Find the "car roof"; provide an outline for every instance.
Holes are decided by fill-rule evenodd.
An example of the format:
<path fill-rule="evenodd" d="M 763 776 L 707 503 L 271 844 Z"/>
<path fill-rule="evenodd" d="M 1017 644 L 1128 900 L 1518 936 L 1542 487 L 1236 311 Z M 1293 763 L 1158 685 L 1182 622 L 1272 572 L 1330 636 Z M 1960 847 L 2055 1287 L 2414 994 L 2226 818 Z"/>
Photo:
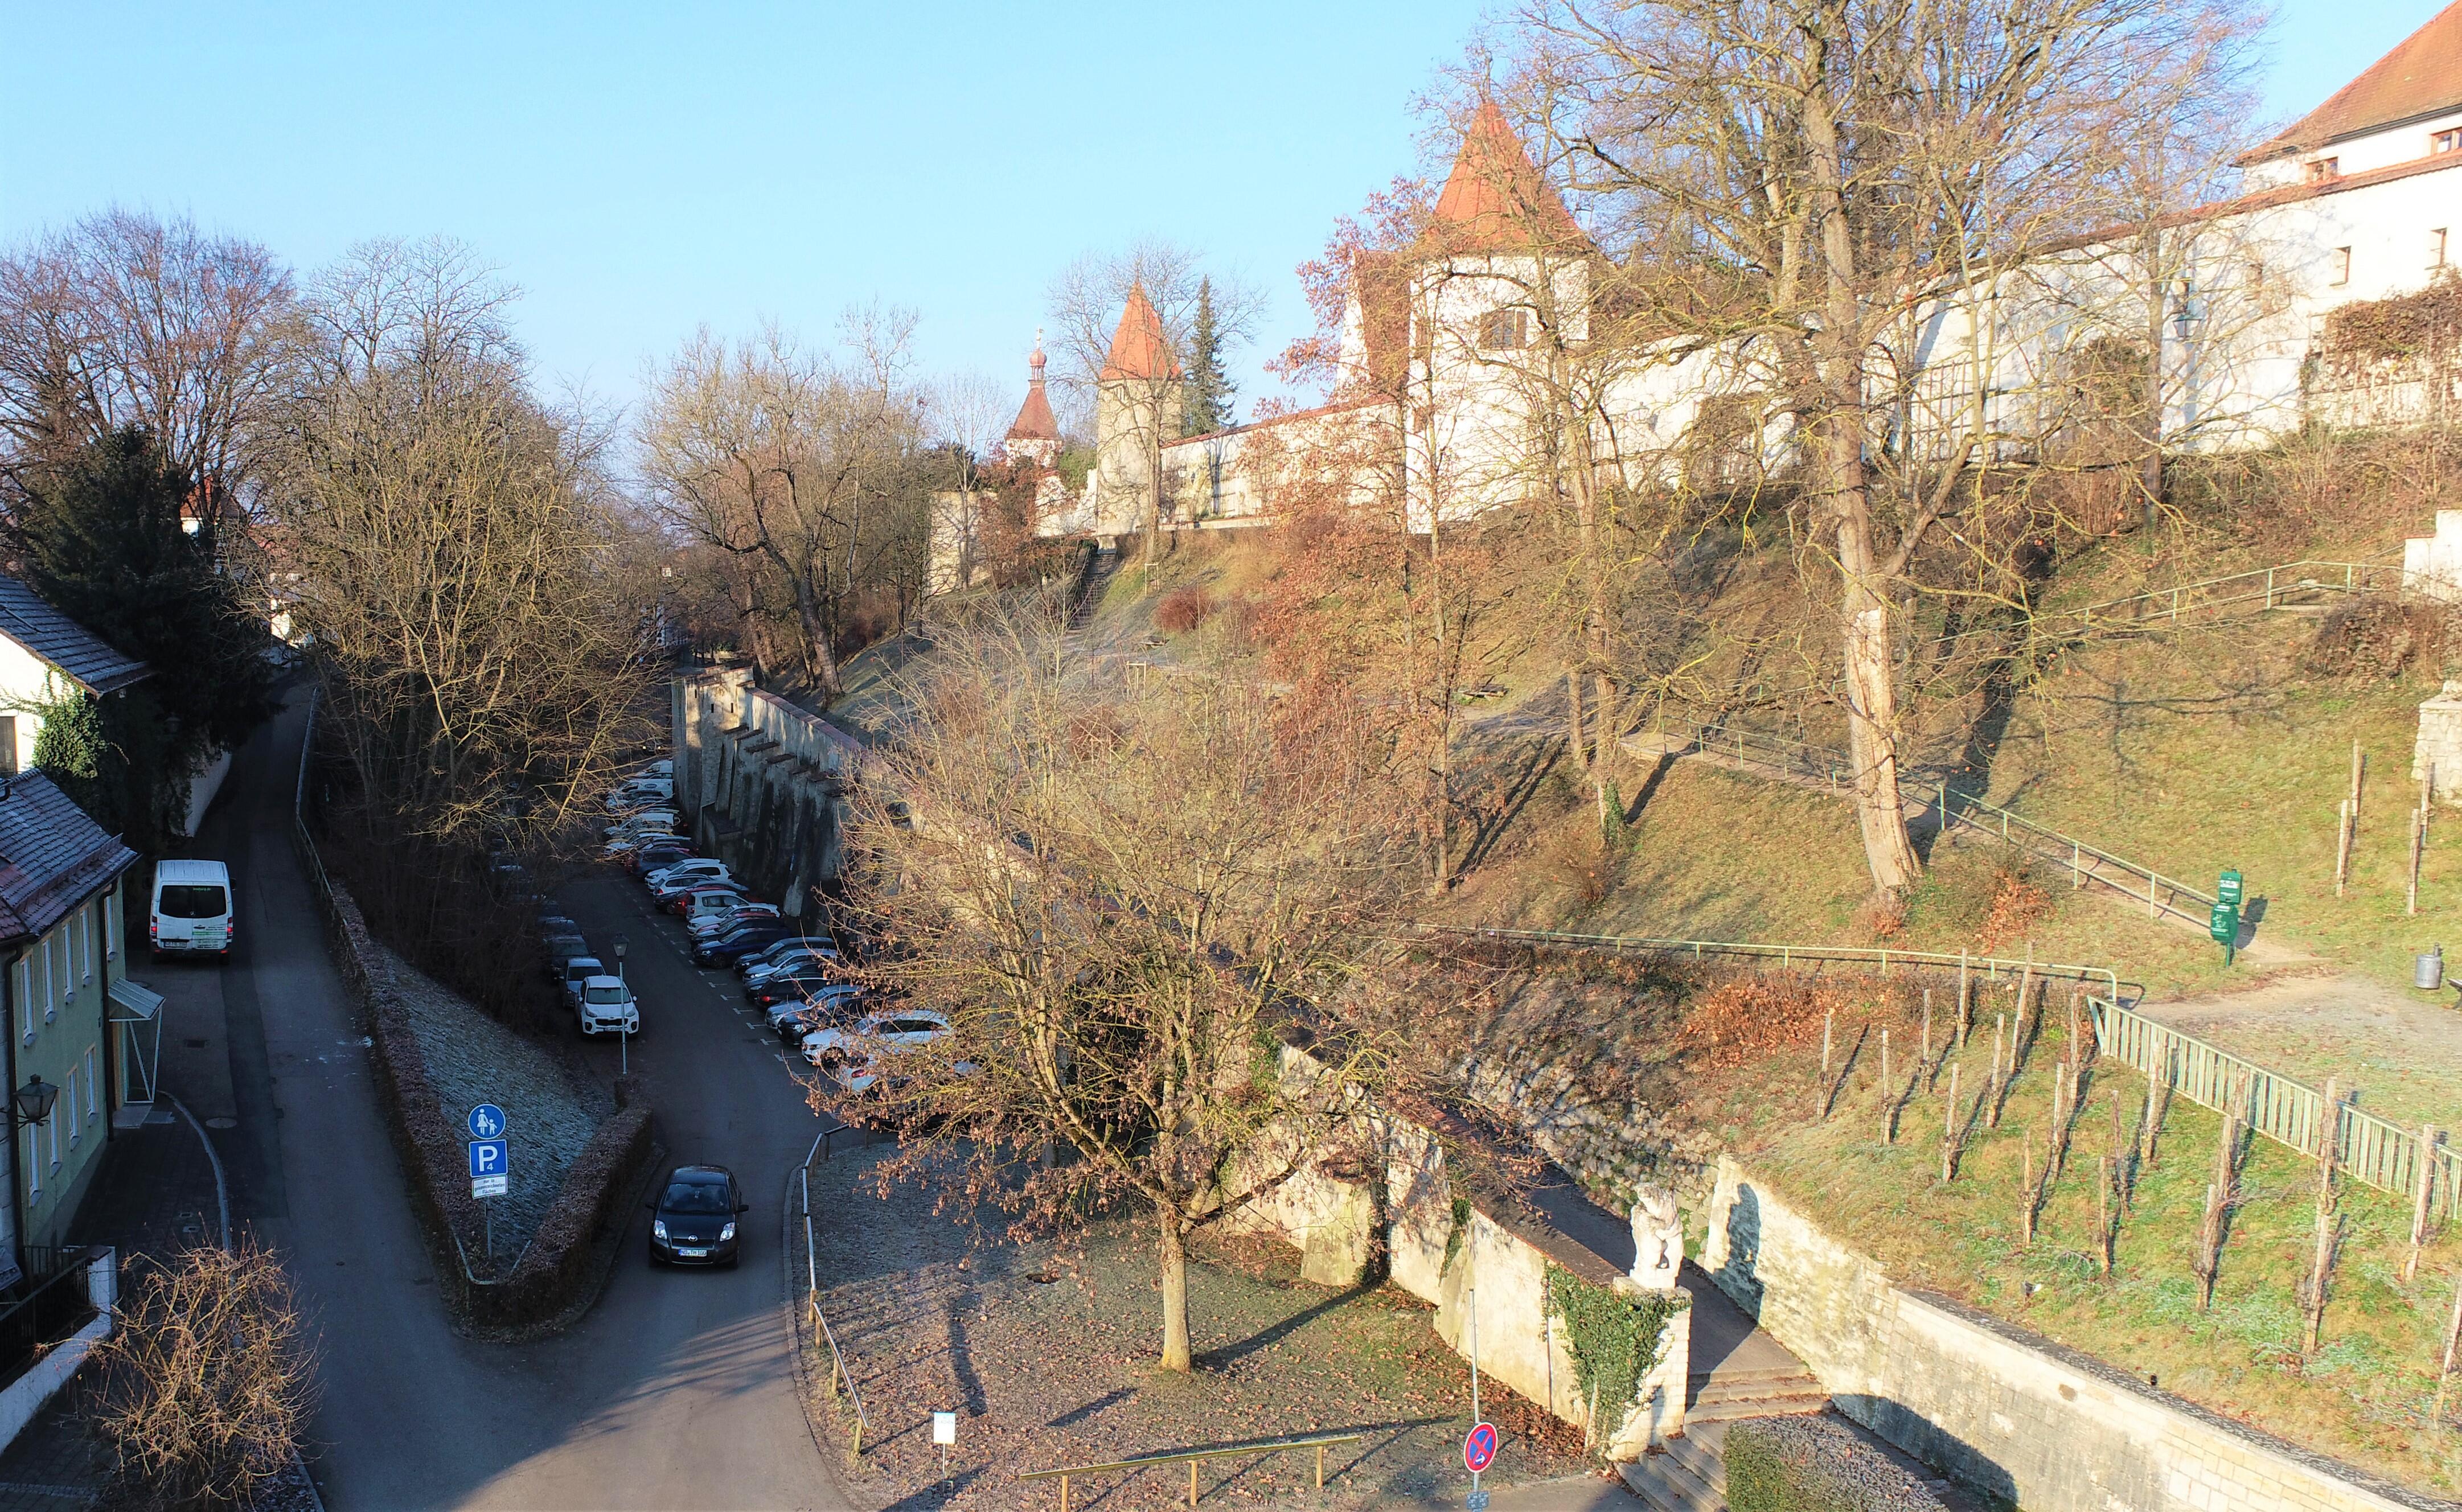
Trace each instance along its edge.
<path fill-rule="evenodd" d="M 576 966 L 584 966 L 596 967 L 602 964 L 600 959 L 588 954 L 569 958 L 565 963 L 568 971 Z"/>
<path fill-rule="evenodd" d="M 195 859 L 166 859 L 156 863 L 155 877 L 158 882 L 186 883 L 191 882 L 228 882 L 228 867 L 222 861 Z"/>
<path fill-rule="evenodd" d="M 619 986 L 625 985 L 625 980 L 612 974 L 602 973 L 587 978 L 584 986 L 596 986 L 602 984 Z"/>
<path fill-rule="evenodd" d="M 670 1170 L 669 1182 L 680 1180 L 703 1184 L 723 1179 L 730 1182 L 734 1179 L 731 1171 L 722 1166 L 712 1165 L 680 1165 Z"/>

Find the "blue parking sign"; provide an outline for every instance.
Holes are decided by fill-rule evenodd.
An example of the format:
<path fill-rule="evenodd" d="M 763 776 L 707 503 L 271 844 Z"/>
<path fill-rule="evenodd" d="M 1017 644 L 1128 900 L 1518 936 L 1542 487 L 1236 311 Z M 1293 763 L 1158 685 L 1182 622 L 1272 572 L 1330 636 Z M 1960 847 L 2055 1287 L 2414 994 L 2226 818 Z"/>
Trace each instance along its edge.
<path fill-rule="evenodd" d="M 508 1194 L 509 1154 L 508 1141 L 501 1139 L 471 1141 L 467 1147 L 473 1198 L 501 1197 Z"/>

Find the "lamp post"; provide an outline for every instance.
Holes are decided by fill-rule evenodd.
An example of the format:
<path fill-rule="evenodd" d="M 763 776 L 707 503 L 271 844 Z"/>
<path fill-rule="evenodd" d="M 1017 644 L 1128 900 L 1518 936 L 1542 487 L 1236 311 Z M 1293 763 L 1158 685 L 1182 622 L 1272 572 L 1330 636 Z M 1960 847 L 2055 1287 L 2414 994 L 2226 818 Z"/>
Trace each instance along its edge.
<path fill-rule="evenodd" d="M 618 965 L 619 982 L 625 981 L 625 959 L 629 942 L 627 936 L 619 932 L 613 936 L 612 944 Z M 619 1076 L 629 1075 L 629 1041 L 631 1030 L 629 1026 L 619 1032 Z M 627 982 L 628 999 L 630 985 Z M 634 1010 L 637 1016 L 637 1004 Z"/>

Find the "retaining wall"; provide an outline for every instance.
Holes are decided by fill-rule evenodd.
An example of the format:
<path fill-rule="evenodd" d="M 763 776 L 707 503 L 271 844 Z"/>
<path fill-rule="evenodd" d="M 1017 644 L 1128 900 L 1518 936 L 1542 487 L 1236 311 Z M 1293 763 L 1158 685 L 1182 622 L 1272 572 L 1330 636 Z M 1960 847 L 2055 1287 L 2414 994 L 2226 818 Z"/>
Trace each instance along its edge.
<path fill-rule="evenodd" d="M 1434 1329 L 1458 1354 L 1470 1355 L 1474 1289 L 1479 1366 L 1483 1381 L 1504 1386 L 1604 1441 L 1611 1458 L 1629 1460 L 1682 1430 L 1689 1354 L 1690 1312 L 1679 1310 L 1668 1320 L 1657 1365 L 1641 1379 L 1633 1405 L 1603 1404 L 1596 1424 L 1581 1390 L 1569 1340 L 1549 1306 L 1547 1278 L 1551 1264 L 1596 1287 L 1614 1288 L 1628 1274 L 1631 1229 L 1613 1216 L 1590 1206 L 1579 1239 L 1524 1198 L 1518 1183 L 1503 1177 L 1481 1133 L 1437 1109 L 1403 1118 L 1382 1109 L 1362 1112 L 1357 1136 L 1341 1141 L 1341 1156 L 1311 1162 L 1234 1217 L 1232 1226 L 1277 1235 L 1302 1250 L 1304 1277 L 1328 1285 L 1352 1285 L 1363 1277 L 1380 1237 L 1390 1284 L 1435 1306 Z M 1536 1178 L 1551 1193 L 1587 1205 L 1562 1172 L 1549 1166 Z M 1305 1075 L 1314 1064 L 1301 1050 L 1285 1049 L 1286 1070 Z M 1382 1171 L 1359 1156 L 1360 1150 L 1382 1151 Z M 1280 1162 L 1289 1152 L 1269 1150 L 1263 1159 Z"/>
<path fill-rule="evenodd" d="M 1720 1156 L 1699 1264 L 1724 1292 L 1812 1370 L 1844 1414 L 1947 1474 L 2033 1512 L 2368 1512 L 2451 1507 L 2257 1433 L 2140 1382 L 2135 1377 L 1941 1297 L 1896 1287 L 1876 1262 L 1831 1239 L 1728 1156 Z"/>
<path fill-rule="evenodd" d="M 842 794 L 862 756 L 861 745 L 832 724 L 753 686 L 748 669 L 716 669 L 677 680 L 670 689 L 677 800 L 700 851 L 726 862 L 761 896 L 777 898 L 788 918 L 801 917 L 810 890 L 837 880 L 843 825 Z"/>

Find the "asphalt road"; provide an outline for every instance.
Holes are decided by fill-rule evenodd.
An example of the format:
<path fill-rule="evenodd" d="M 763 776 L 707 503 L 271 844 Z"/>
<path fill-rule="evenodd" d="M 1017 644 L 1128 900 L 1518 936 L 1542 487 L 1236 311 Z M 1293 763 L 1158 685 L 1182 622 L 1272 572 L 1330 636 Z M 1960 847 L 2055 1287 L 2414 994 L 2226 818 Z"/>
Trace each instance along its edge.
<path fill-rule="evenodd" d="M 239 935 L 228 968 L 173 964 L 147 973 L 226 1032 L 232 1126 L 213 1135 L 229 1174 L 235 1219 L 283 1252 L 318 1336 L 322 1393 L 308 1458 L 333 1512 L 383 1508 L 840 1508 L 850 1504 L 810 1435 L 794 1392 L 781 1234 L 781 1195 L 819 1124 L 795 1092 L 775 1041 L 743 1017 L 729 973 L 692 969 L 673 921 L 650 917 L 639 889 L 615 873 L 594 873 L 557 893 L 603 954 L 614 930 L 630 935 L 628 972 L 643 1004 L 644 1029 L 632 1048 L 634 1069 L 645 1075 L 672 1158 L 731 1165 L 754 1200 L 742 1267 L 732 1272 L 651 1272 L 642 1255 L 648 1215 L 637 1211 L 608 1291 L 580 1324 L 557 1339 L 510 1348 L 456 1337 L 437 1300 L 436 1277 L 407 1208 L 400 1165 L 377 1113 L 367 1052 L 355 1031 L 288 830 L 303 709 L 295 703 L 248 745 L 197 850 L 229 862 L 240 896 Z M 589 1048 L 614 1076 L 616 1047 Z M 517 1168 L 522 1110 L 508 1106 Z M 195 1077 L 166 1051 L 165 1076 Z"/>

